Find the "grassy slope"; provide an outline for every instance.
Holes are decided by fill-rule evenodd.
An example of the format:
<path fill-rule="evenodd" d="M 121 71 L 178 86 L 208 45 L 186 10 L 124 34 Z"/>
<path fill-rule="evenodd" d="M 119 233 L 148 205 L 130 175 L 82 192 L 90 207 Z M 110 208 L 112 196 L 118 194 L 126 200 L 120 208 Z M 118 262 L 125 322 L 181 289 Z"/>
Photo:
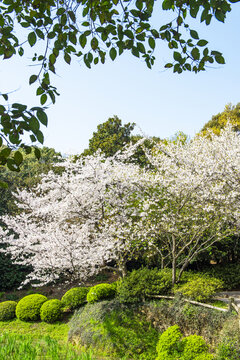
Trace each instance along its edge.
<path fill-rule="evenodd" d="M 26 335 L 30 335 L 38 337 L 45 336 L 49 336 L 54 339 L 60 342 L 67 342 L 68 334 L 69 329 L 68 324 L 58 322 L 54 324 L 48 324 L 43 322 L 31 323 L 27 322 L 23 322 L 17 319 L 5 322 L 0 322 L 0 335 L 7 332 L 13 334 Z"/>

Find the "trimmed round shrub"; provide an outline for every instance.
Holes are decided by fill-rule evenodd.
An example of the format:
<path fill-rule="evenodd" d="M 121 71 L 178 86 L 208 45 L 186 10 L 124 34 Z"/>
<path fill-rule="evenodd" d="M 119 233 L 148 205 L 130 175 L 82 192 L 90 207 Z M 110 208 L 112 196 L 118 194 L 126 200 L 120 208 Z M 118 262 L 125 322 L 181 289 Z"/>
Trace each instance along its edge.
<path fill-rule="evenodd" d="M 182 334 L 178 325 L 175 325 L 170 327 L 160 335 L 159 340 L 157 347 L 158 356 L 155 360 L 213 360 L 214 356 L 208 352 L 208 346 L 205 341 L 201 336 L 195 335 L 190 335 L 184 338 Z"/>
<path fill-rule="evenodd" d="M 220 280 L 212 277 L 212 278 L 205 275 L 195 275 L 192 280 L 187 281 L 185 284 L 178 286 L 175 287 L 174 291 L 175 295 L 176 293 L 180 293 L 185 297 L 198 301 L 204 301 L 210 298 L 218 291 L 223 288 L 223 282 Z"/>
<path fill-rule="evenodd" d="M 118 298 L 121 303 L 134 303 L 141 302 L 149 298 L 150 295 L 164 295 L 169 293 L 171 289 L 172 285 L 172 278 L 171 269 L 164 269 L 162 270 L 154 269 L 143 268 L 139 270 L 134 270 L 127 276 L 120 281 L 118 285 Z"/>
<path fill-rule="evenodd" d="M 85 287 L 77 287 L 69 290 L 64 294 L 61 300 L 64 306 L 72 310 L 73 309 L 75 309 L 79 307 L 85 302 L 86 302 L 86 298 L 89 290 L 89 288 Z"/>
<path fill-rule="evenodd" d="M 42 321 L 49 323 L 53 323 L 60 320 L 62 316 L 62 309 L 63 305 L 61 301 L 57 299 L 52 299 L 43 303 L 43 304 L 40 310 L 40 317 Z"/>
<path fill-rule="evenodd" d="M 1 303 L 0 304 L 0 321 L 5 321 L 10 320 L 16 317 L 16 310 L 17 302 L 13 301 L 6 301 Z"/>
<path fill-rule="evenodd" d="M 116 286 L 111 284 L 103 283 L 104 284 L 99 284 L 92 287 L 90 289 L 87 295 L 87 302 L 89 303 L 93 303 L 106 299 L 110 299 L 114 297 L 116 293 Z"/>
<path fill-rule="evenodd" d="M 40 320 L 40 310 L 43 303 L 47 301 L 47 297 L 44 296 L 40 294 L 34 294 L 26 296 L 19 301 L 16 308 L 16 314 L 17 318 L 23 321 L 36 321 Z"/>

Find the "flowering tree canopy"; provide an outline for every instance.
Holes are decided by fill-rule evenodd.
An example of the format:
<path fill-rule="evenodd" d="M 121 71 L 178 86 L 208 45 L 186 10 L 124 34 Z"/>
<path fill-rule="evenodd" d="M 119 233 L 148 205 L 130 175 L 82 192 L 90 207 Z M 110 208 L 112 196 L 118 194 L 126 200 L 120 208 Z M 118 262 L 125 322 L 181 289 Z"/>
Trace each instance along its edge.
<path fill-rule="evenodd" d="M 6 251 L 10 252 L 17 263 L 32 265 L 33 270 L 26 281 L 37 281 L 44 284 L 57 279 L 84 280 L 114 261 L 124 276 L 126 260 L 143 251 L 149 256 L 158 255 L 160 267 L 172 266 L 173 272 L 173 283 L 177 282 L 176 269 L 180 269 L 179 276 L 197 255 L 225 237 L 239 232 L 240 196 L 240 139 L 238 134 L 228 127 L 218 136 L 213 134 L 211 138 L 199 136 L 189 142 L 179 142 L 159 143 L 150 151 L 144 149 L 152 166 L 147 169 L 126 162 L 138 146 L 143 146 L 144 139 L 121 155 L 117 154 L 113 157 L 105 158 L 98 154 L 79 159 L 76 163 L 68 159 L 64 164 L 65 170 L 61 175 L 50 172 L 42 177 L 42 181 L 33 192 L 19 191 L 16 195 L 22 211 L 18 216 L 3 216 L 2 221 L 8 226 L 0 231 L 0 241 L 9 244 Z M 15 234 L 10 234 L 9 229 L 13 229 Z"/>

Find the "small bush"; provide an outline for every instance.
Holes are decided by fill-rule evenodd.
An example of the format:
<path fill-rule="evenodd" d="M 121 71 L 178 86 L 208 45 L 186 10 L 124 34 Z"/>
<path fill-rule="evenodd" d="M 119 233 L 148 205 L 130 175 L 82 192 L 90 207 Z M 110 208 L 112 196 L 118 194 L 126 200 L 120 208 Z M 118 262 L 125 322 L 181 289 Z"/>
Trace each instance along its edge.
<path fill-rule="evenodd" d="M 40 310 L 40 317 L 42 321 L 49 323 L 53 323 L 60 320 L 62 316 L 62 309 L 63 305 L 61 301 L 57 299 L 52 299 L 43 303 L 43 304 Z"/>
<path fill-rule="evenodd" d="M 175 286 L 174 291 L 175 294 L 180 293 L 185 297 L 198 301 L 204 301 L 210 298 L 218 291 L 223 287 L 223 283 L 221 280 L 203 275 L 195 274 L 197 275 L 191 277 L 193 278 L 189 280 L 184 284 L 179 286 Z"/>
<path fill-rule="evenodd" d="M 116 292 L 116 285 L 114 284 L 106 284 L 102 283 L 104 284 L 99 284 L 94 286 L 91 288 L 90 289 L 87 295 L 87 302 L 92 304 L 101 300 L 108 299 L 110 299 L 114 297 Z"/>
<path fill-rule="evenodd" d="M 72 310 L 77 308 L 81 306 L 85 301 L 86 303 L 86 297 L 89 290 L 89 288 L 85 287 L 77 287 L 69 290 L 64 294 L 61 300 L 64 306 Z"/>
<path fill-rule="evenodd" d="M 164 269 L 159 271 L 158 269 L 150 269 L 144 268 L 139 270 L 133 270 L 127 277 L 123 278 L 118 287 L 118 298 L 121 303 L 134 303 L 141 302 L 148 298 L 149 295 L 160 294 L 166 294 L 170 292 L 172 284 L 171 273 L 171 269 Z"/>
<path fill-rule="evenodd" d="M 186 360 L 212 360 L 214 356 L 208 353 L 208 347 L 206 343 L 202 337 L 197 335 L 191 335 L 187 337 L 183 338 L 180 328 L 176 324 L 168 329 L 160 335 L 159 340 L 157 347 L 158 356 L 156 360 L 179 360 L 177 359 Z"/>
<path fill-rule="evenodd" d="M 46 297 L 40 294 L 32 294 L 34 295 L 30 295 L 26 296 L 19 301 L 16 308 L 16 314 L 17 318 L 23 321 L 36 321 L 40 320 L 40 309 L 43 304 L 43 303 L 47 301 Z"/>
<path fill-rule="evenodd" d="M 15 314 L 17 303 L 14 301 L 7 301 L 0 303 L 0 321 L 7 321 L 12 319 L 16 317 L 16 314 Z"/>

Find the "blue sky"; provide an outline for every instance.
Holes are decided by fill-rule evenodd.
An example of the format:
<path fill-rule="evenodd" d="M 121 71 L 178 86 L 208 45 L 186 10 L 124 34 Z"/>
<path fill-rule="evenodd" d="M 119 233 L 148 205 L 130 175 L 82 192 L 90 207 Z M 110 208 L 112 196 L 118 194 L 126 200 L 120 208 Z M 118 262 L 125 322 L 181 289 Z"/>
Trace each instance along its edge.
<path fill-rule="evenodd" d="M 136 58 L 129 54 L 124 54 L 113 62 L 109 59 L 106 64 L 94 66 L 90 69 L 86 68 L 84 64 L 73 61 L 71 66 L 61 62 L 57 68 L 57 75 L 52 79 L 60 94 L 55 105 L 50 106 L 48 111 L 49 123 L 48 128 L 43 130 L 45 137 L 45 145 L 53 148 L 64 153 L 79 153 L 88 146 L 88 141 L 99 124 L 105 121 L 113 115 L 117 115 L 124 122 L 135 122 L 138 126 L 136 133 L 142 132 L 148 136 L 170 137 L 180 130 L 192 137 L 215 114 L 223 110 L 227 103 L 235 104 L 240 101 L 240 49 L 239 45 L 240 29 L 240 4 L 236 3 L 227 18 L 225 24 L 215 21 L 209 26 L 192 23 L 199 32 L 200 38 L 209 40 L 209 48 L 223 52 L 227 65 L 217 65 L 199 74 L 189 73 L 179 74 L 172 74 L 171 70 L 163 70 L 163 64 L 172 59 L 166 44 L 160 42 L 155 55 L 157 59 L 152 70 L 148 69 L 143 61 Z M 11 96 L 10 100 L 37 106 L 39 100 L 33 94 L 34 88 L 28 86 L 28 77 L 36 70 L 30 66 L 32 60 L 19 58 L 2 62 L 0 67 L 1 85 L 1 91 L 18 90 Z"/>

